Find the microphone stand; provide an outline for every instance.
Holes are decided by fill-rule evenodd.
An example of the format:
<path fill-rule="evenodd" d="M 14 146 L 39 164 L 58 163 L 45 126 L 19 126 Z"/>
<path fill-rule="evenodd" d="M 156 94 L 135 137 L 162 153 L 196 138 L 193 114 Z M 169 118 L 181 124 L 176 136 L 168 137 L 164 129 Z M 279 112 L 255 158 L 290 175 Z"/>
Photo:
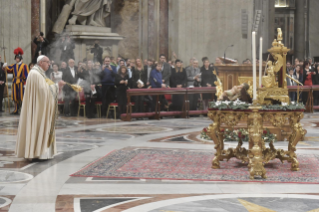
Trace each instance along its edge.
<path fill-rule="evenodd" d="M 233 44 L 229 46 L 228 45 L 224 52 L 224 62 L 226 65 L 226 52 L 229 47 L 233 47 L 234 45 Z"/>

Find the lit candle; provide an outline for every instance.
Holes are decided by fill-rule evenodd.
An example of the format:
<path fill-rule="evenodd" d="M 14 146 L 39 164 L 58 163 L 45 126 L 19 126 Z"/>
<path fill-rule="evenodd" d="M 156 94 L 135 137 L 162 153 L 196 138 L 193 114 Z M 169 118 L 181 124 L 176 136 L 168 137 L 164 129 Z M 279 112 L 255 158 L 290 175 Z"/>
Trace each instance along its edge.
<path fill-rule="evenodd" d="M 262 85 L 262 49 L 263 45 L 262 45 L 263 43 L 262 42 L 263 40 L 261 36 L 260 39 L 260 48 L 259 63 L 259 86 L 261 89 Z"/>
<path fill-rule="evenodd" d="M 256 87 L 257 82 L 256 75 L 256 34 L 253 30 L 252 35 L 252 49 L 253 53 L 252 51 L 253 68 L 253 100 L 256 100 L 257 96 L 256 90 L 257 86 Z"/>

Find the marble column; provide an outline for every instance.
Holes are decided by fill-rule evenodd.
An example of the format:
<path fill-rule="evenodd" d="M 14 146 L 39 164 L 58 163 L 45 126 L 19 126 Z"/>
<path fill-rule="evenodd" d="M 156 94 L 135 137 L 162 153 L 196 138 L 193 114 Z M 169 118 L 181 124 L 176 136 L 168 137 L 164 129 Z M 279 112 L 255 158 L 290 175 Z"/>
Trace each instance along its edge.
<path fill-rule="evenodd" d="M 156 59 L 156 47 L 157 49 L 156 40 L 156 31 L 155 12 L 155 0 L 149 0 L 148 3 L 148 57 L 151 59 Z"/>
<path fill-rule="evenodd" d="M 38 35 L 40 31 L 40 0 L 31 0 L 31 20 L 32 18 L 31 25 L 31 38 L 34 39 L 34 37 Z M 34 55 L 36 50 L 36 46 L 33 42 L 31 47 L 32 55 L 32 59 Z"/>
<path fill-rule="evenodd" d="M 298 60 L 303 60 L 305 56 L 305 1 L 303 0 L 297 0 L 295 1 L 296 7 L 295 17 L 294 38 L 294 57 L 300 59 Z"/>
<path fill-rule="evenodd" d="M 159 10 L 160 15 L 159 32 L 159 50 L 160 54 L 164 54 L 167 58 L 169 56 L 168 53 L 168 24 L 169 26 L 168 19 L 168 6 L 169 8 L 168 0 L 160 0 L 160 12 Z"/>

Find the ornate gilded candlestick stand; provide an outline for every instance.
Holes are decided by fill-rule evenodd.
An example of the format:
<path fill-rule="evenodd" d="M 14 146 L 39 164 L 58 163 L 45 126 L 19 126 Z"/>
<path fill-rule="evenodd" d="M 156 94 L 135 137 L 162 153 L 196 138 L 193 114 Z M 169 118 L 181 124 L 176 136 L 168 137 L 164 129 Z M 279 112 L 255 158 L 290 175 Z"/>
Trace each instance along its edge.
<path fill-rule="evenodd" d="M 272 54 L 274 61 L 267 61 L 267 75 L 263 77 L 262 82 L 263 87 L 259 89 L 257 99 L 248 109 L 238 110 L 209 109 L 208 116 L 213 122 L 207 129 L 207 133 L 214 142 L 216 151 L 215 156 L 212 162 L 212 169 L 220 169 L 220 161 L 227 160 L 235 157 L 244 163 L 248 163 L 250 178 L 253 179 L 256 175 L 266 179 L 266 171 L 263 165 L 276 158 L 284 162 L 285 160 L 291 163 L 291 171 L 299 171 L 299 163 L 295 152 L 298 142 L 304 138 L 306 131 L 301 126 L 300 121 L 303 117 L 304 109 L 292 110 L 278 110 L 274 111 L 268 110 L 263 110 L 262 106 L 270 104 L 279 103 L 285 105 L 289 104 L 288 92 L 286 78 L 286 55 L 289 50 L 281 43 L 282 37 L 281 30 L 278 28 L 278 40 L 273 41 L 273 47 L 268 51 Z M 242 127 L 248 129 L 249 139 L 249 149 L 242 148 L 242 139 L 240 137 L 237 148 L 224 149 L 224 129 L 228 129 L 232 132 L 239 123 L 243 124 L 246 123 L 246 127 Z M 288 150 L 278 149 L 274 147 L 273 140 L 269 144 L 269 148 L 266 148 L 262 137 L 265 123 L 282 130 L 289 129 L 282 134 L 288 135 Z M 278 75 L 279 81 L 275 80 Z"/>

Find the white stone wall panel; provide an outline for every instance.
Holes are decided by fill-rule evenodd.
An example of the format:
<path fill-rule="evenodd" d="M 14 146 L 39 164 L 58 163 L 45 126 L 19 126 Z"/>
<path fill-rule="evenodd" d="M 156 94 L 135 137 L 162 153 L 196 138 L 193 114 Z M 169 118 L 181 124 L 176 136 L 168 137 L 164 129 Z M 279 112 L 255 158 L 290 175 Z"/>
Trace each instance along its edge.
<path fill-rule="evenodd" d="M 169 27 L 170 45 L 170 50 L 176 52 L 179 58 L 183 60 L 185 65 L 188 65 L 188 62 L 191 57 L 195 57 L 200 60 L 204 56 L 208 56 L 211 62 L 214 62 L 215 58 L 219 56 L 223 56 L 225 48 L 230 44 L 234 44 L 235 46 L 227 50 L 227 57 L 238 59 L 240 63 L 247 58 L 251 58 L 251 28 L 253 17 L 253 1 L 249 0 L 229 0 L 225 1 L 219 0 L 199 0 L 195 1 L 189 0 L 174 0 L 174 3 L 170 3 L 170 10 L 178 12 L 175 14 L 170 13 L 170 25 L 174 25 Z M 249 22 L 248 39 L 243 39 L 241 32 L 241 9 L 246 9 L 249 15 Z M 170 31 L 174 29 L 174 33 Z"/>
<path fill-rule="evenodd" d="M 3 38 L 6 49 L 6 57 L 8 64 L 14 63 L 14 56 L 13 52 L 15 48 L 20 47 L 25 51 L 23 57 L 25 63 L 30 63 L 32 59 L 31 52 L 31 0 L 0 0 L 0 37 L 0 46 L 3 47 Z M 3 55 L 3 51 L 1 51 L 0 55 Z"/>

